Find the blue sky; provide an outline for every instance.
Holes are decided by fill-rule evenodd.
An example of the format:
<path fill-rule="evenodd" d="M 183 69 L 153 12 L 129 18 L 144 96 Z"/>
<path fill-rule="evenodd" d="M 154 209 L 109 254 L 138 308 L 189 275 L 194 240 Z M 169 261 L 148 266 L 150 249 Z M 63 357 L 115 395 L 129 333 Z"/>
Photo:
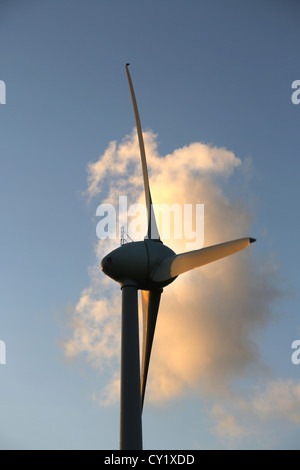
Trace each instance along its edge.
<path fill-rule="evenodd" d="M 144 448 L 298 448 L 299 420 L 290 420 L 291 410 L 279 407 L 277 398 L 279 381 L 296 410 L 300 407 L 298 391 L 300 367 L 291 363 L 291 342 L 300 338 L 298 275 L 299 257 L 297 247 L 299 228 L 299 141 L 300 107 L 291 103 L 292 82 L 300 78 L 298 54 L 300 44 L 299 25 L 299 4 L 295 1 L 177 1 L 120 1 L 70 0 L 34 1 L 0 0 L 0 79 L 6 83 L 6 104 L 0 106 L 1 307 L 0 312 L 0 339 L 6 342 L 8 364 L 0 366 L 0 447 L 5 448 L 95 448 L 112 449 L 118 447 L 119 403 L 103 406 L 93 399 L 108 381 L 109 365 L 101 371 L 89 363 L 84 352 L 69 362 L 61 345 L 72 334 L 71 311 L 90 282 L 88 267 L 97 263 L 95 252 L 96 236 L 95 209 L 102 201 L 101 194 L 88 205 L 82 193 L 87 187 L 87 165 L 102 156 L 111 141 L 121 142 L 133 130 L 134 120 L 124 65 L 129 61 L 143 126 L 156 134 L 159 153 L 163 156 L 194 142 L 203 142 L 232 151 L 241 161 L 251 158 L 251 174 L 234 173 L 229 182 L 223 182 L 225 195 L 243 200 L 253 216 L 250 235 L 257 237 L 256 257 L 269 260 L 272 270 L 271 281 L 282 293 L 270 307 L 272 320 L 252 333 L 263 363 L 269 368 L 258 399 L 260 405 L 268 390 L 273 397 L 277 413 L 268 412 L 263 422 L 253 419 L 252 428 L 262 430 L 266 439 L 258 441 L 253 434 L 238 433 L 246 414 L 219 398 L 213 403 L 189 390 L 161 405 L 150 405 L 144 416 Z M 229 441 L 215 430 L 217 420 L 230 427 L 234 416 L 238 439 Z M 246 372 L 241 387 L 253 393 L 262 378 Z"/>

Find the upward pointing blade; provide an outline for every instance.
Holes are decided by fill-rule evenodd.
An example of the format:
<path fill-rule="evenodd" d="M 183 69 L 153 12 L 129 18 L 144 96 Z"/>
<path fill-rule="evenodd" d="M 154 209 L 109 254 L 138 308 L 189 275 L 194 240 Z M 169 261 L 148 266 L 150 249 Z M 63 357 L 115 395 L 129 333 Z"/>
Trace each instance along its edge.
<path fill-rule="evenodd" d="M 157 317 L 161 295 L 162 289 L 155 291 L 141 291 L 142 297 L 143 319 L 143 339 L 142 362 L 141 387 L 141 403 L 143 408 L 149 365 L 151 352 Z"/>
<path fill-rule="evenodd" d="M 136 100 L 132 82 L 130 74 L 128 68 L 129 64 L 126 64 L 126 70 L 130 91 L 133 105 L 136 124 L 141 157 L 144 185 L 146 202 L 148 218 L 148 230 L 147 234 L 145 238 L 156 240 L 160 240 L 153 209 L 152 205 L 152 201 L 149 184 L 148 172 L 147 167 L 145 150 L 142 131 Z"/>

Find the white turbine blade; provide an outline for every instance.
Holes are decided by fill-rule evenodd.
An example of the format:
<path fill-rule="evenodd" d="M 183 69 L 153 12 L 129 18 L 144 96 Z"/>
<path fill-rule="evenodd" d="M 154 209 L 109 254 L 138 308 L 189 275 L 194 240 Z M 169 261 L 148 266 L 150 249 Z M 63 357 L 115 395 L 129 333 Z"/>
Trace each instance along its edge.
<path fill-rule="evenodd" d="M 257 241 L 253 238 L 243 238 L 240 239 L 220 244 L 189 252 L 176 255 L 163 259 L 154 273 L 151 279 L 155 282 L 162 282 L 168 280 L 188 271 L 228 256 L 237 252 L 247 247 L 251 243 Z"/>
<path fill-rule="evenodd" d="M 147 379 L 150 360 L 151 352 L 153 341 L 157 317 L 161 295 L 162 289 L 157 291 L 141 291 L 142 297 L 143 319 L 143 338 L 142 361 L 141 386 L 141 403 L 143 408 Z"/>
<path fill-rule="evenodd" d="M 147 210 L 148 216 L 148 232 L 146 238 L 151 239 L 160 239 L 153 209 L 149 183 L 148 173 L 144 143 L 141 124 L 138 110 L 135 95 L 131 78 L 128 68 L 129 64 L 126 64 L 126 70 L 130 91 L 133 105 L 136 124 L 141 158 L 144 184 L 146 203 Z"/>

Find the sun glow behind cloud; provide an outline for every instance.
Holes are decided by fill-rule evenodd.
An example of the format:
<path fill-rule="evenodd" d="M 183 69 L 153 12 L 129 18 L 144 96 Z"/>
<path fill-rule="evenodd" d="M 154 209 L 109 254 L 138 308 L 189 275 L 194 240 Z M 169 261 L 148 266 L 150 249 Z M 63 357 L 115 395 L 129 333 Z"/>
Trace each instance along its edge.
<path fill-rule="evenodd" d="M 183 275 L 165 289 L 162 298 L 150 366 L 146 397 L 147 402 L 160 403 L 192 390 L 203 397 L 227 397 L 232 395 L 232 381 L 255 371 L 264 374 L 267 369 L 260 359 L 259 349 L 254 340 L 254 334 L 269 323 L 272 318 L 272 304 L 281 295 L 271 274 L 264 269 L 264 260 L 257 261 L 254 245 L 244 251 Z M 251 231 L 252 216 L 247 206 L 239 200 L 231 200 L 226 194 L 230 179 L 237 168 L 243 168 L 243 162 L 228 150 L 197 142 L 175 150 L 164 157 L 158 154 L 156 135 L 149 131 L 144 134 L 153 203 L 205 204 L 204 246 L 215 244 L 246 236 L 256 236 Z M 90 364 L 103 371 L 110 371 L 111 379 L 102 394 L 102 403 L 108 403 L 117 398 L 120 346 L 120 323 L 121 293 L 118 285 L 100 273 L 100 261 L 103 256 L 119 245 L 119 240 L 98 240 L 95 246 L 97 264 L 90 268 L 90 286 L 82 292 L 71 318 L 72 336 L 64 342 L 65 355 L 70 358 L 85 354 Z M 85 195 L 90 201 L 96 198 L 98 204 L 108 202 L 117 206 L 119 195 L 128 195 L 129 203 L 144 202 L 143 183 L 136 129 L 120 143 L 111 142 L 97 162 L 88 164 L 88 185 Z M 223 411 L 215 409 L 213 416 L 220 421 L 219 425 L 220 435 L 226 423 L 231 423 L 233 435 L 239 434 L 239 425 Z M 162 240 L 177 253 L 185 251 L 186 240 Z M 249 166 L 246 160 L 244 171 L 240 171 L 240 178 L 244 178 Z"/>

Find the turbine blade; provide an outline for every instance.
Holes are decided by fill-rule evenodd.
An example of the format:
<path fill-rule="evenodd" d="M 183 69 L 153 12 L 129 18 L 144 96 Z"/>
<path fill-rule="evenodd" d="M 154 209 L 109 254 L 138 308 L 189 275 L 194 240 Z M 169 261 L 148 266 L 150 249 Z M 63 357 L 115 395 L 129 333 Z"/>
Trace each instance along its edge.
<path fill-rule="evenodd" d="M 247 247 L 251 243 L 257 241 L 253 238 L 243 238 L 240 239 L 220 244 L 189 252 L 176 255 L 163 259 L 154 273 L 152 280 L 155 282 L 161 282 L 166 281 L 188 271 L 228 256 L 237 252 Z"/>
<path fill-rule="evenodd" d="M 133 86 L 130 74 L 128 68 L 129 64 L 126 64 L 126 71 L 130 90 L 134 112 L 137 130 L 140 151 L 142 166 L 144 185 L 146 204 L 148 216 L 148 229 L 147 234 L 145 238 L 156 240 L 160 240 L 154 213 L 152 204 L 152 200 L 150 190 L 146 157 L 145 149 L 140 119 Z"/>
<path fill-rule="evenodd" d="M 141 404 L 143 410 L 143 406 L 145 394 L 147 379 L 153 340 L 160 301 L 162 290 L 163 289 L 155 291 L 141 291 L 142 297 L 143 319 L 143 338 L 142 361 L 141 388 Z"/>

